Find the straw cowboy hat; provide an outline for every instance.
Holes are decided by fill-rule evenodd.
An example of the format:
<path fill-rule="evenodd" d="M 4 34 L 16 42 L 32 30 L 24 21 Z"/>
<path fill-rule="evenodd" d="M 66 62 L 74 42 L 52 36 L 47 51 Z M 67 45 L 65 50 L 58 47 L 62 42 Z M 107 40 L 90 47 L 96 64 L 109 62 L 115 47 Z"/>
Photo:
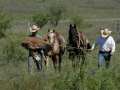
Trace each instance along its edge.
<path fill-rule="evenodd" d="M 41 28 L 39 28 L 35 25 L 33 25 L 31 29 L 30 27 L 30 32 L 35 32 L 39 30 Z"/>
<path fill-rule="evenodd" d="M 101 34 L 103 38 L 104 38 L 108 37 L 111 33 L 113 31 L 110 31 L 110 30 L 106 28 L 107 29 L 101 30 Z"/>

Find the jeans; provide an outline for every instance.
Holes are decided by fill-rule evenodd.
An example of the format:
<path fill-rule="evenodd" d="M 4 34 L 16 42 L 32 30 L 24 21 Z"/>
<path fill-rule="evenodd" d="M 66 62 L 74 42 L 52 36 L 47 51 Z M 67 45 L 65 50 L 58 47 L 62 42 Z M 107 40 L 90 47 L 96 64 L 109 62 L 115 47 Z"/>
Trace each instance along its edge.
<path fill-rule="evenodd" d="M 102 68 L 103 66 L 104 58 L 105 60 L 105 65 L 107 69 L 110 65 L 110 61 L 111 57 L 110 52 L 103 53 L 99 52 L 98 55 L 98 68 Z"/>
<path fill-rule="evenodd" d="M 31 74 L 35 73 L 34 72 L 34 67 L 33 69 L 34 65 L 35 62 L 38 70 L 39 71 L 43 70 L 42 69 L 42 58 L 41 54 L 39 54 L 37 55 L 41 58 L 40 59 L 39 61 L 35 60 L 33 56 L 31 55 L 28 56 L 28 72 Z"/>

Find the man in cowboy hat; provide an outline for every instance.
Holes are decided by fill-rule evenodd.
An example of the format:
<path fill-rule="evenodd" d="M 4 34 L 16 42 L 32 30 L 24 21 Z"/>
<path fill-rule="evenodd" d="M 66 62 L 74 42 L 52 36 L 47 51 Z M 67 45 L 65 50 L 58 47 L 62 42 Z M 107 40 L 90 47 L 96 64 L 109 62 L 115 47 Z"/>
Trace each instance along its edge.
<path fill-rule="evenodd" d="M 35 61 L 36 63 L 36 64 L 38 71 L 41 71 L 42 69 L 42 55 L 40 51 L 42 49 L 36 46 L 32 46 L 32 44 L 29 48 L 29 52 L 28 61 L 28 70 L 30 74 L 33 74 L 33 66 Z M 36 37 L 41 38 L 43 37 L 37 34 L 37 33 L 40 28 L 39 28 L 35 25 L 34 25 L 30 28 L 30 32 L 33 33 L 28 37 Z M 38 52 L 37 58 L 35 58 L 32 50 L 37 50 Z M 36 59 L 40 59 L 41 60 L 36 60 Z"/>
<path fill-rule="evenodd" d="M 103 61 L 105 58 L 105 64 L 106 68 L 108 68 L 110 64 L 110 60 L 112 55 L 114 55 L 115 49 L 115 42 L 112 36 L 110 36 L 110 35 L 112 31 L 110 31 L 110 30 L 106 28 L 107 29 L 101 30 L 101 36 L 99 36 L 94 44 L 93 44 L 91 49 L 89 50 L 93 51 L 95 47 L 99 45 L 98 61 L 98 68 L 102 68 L 103 66 Z"/>

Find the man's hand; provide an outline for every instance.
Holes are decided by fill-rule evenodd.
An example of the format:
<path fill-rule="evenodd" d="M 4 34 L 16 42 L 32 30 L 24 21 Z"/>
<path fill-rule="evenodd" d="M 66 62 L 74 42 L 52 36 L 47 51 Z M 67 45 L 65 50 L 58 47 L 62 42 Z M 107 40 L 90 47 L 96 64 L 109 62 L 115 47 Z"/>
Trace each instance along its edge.
<path fill-rule="evenodd" d="M 34 45 L 35 46 L 31 45 L 30 48 L 31 49 L 33 50 L 38 49 L 38 46 Z"/>
<path fill-rule="evenodd" d="M 114 54 L 114 52 L 110 52 L 110 55 L 113 56 Z"/>
<path fill-rule="evenodd" d="M 91 47 L 90 51 L 92 52 L 93 50 Z"/>

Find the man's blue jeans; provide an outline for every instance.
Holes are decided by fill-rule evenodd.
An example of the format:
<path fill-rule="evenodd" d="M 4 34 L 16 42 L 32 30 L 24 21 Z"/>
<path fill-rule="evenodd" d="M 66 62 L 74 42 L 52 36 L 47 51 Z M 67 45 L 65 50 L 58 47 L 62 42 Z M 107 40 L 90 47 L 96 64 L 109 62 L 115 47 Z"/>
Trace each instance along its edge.
<path fill-rule="evenodd" d="M 38 70 L 39 71 L 43 70 L 42 69 L 42 58 L 41 54 L 38 54 L 38 56 L 39 56 L 41 60 L 38 61 L 34 59 L 35 58 L 31 55 L 28 56 L 28 71 L 31 75 L 32 74 L 34 73 L 34 69 L 33 68 L 35 62 Z"/>
<path fill-rule="evenodd" d="M 98 55 L 98 68 L 102 68 L 104 63 L 104 59 L 105 61 L 105 65 L 107 69 L 110 65 L 110 61 L 111 57 L 110 52 L 102 53 L 99 52 Z"/>

